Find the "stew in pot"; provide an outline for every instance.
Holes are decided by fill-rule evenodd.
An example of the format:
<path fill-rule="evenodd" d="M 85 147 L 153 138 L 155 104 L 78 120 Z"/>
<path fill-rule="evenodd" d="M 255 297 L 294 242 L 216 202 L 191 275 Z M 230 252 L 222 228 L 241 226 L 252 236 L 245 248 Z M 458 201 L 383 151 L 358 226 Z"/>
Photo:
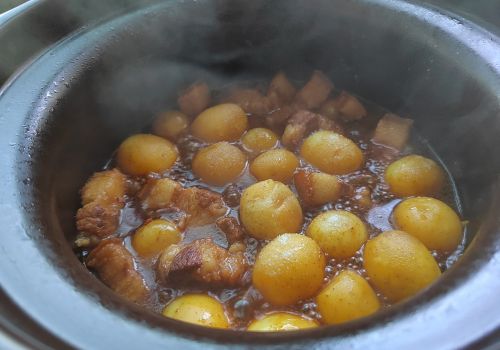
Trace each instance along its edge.
<path fill-rule="evenodd" d="M 267 86 L 243 84 L 213 91 L 203 82 L 195 83 L 179 95 L 177 110 L 165 111 L 154 120 L 150 132 L 133 135 L 124 140 L 105 168 L 91 176 L 81 191 L 82 207 L 77 211 L 75 248 L 84 263 L 103 282 L 122 297 L 168 317 L 205 326 L 254 331 L 281 331 L 337 324 L 367 316 L 416 294 L 434 282 L 463 251 L 464 225 L 456 212 L 453 181 L 424 141 L 412 129 L 413 121 L 388 112 L 347 92 L 335 90 L 331 81 L 321 72 L 315 71 L 308 82 L 299 88 L 280 71 Z"/>

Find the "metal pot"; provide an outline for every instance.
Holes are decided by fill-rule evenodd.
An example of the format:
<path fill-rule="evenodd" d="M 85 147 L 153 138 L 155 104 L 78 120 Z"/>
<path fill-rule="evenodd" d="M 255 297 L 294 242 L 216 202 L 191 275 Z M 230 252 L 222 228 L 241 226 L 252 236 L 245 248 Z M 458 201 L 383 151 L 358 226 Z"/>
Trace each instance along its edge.
<path fill-rule="evenodd" d="M 31 347 L 103 349 L 174 348 L 311 348 L 391 349 L 452 348 L 495 346 L 499 333 L 500 254 L 499 175 L 500 123 L 500 38 L 468 21 L 437 8 L 401 1 L 377 0 L 313 0 L 234 2 L 216 1 L 170 1 L 140 8 L 71 33 L 24 67 L 0 91 L 1 144 L 0 225 L 4 231 L 0 243 L 0 283 L 4 294 L 1 302 L 5 317 L 0 319 L 4 331 Z M 416 126 L 446 163 L 461 190 L 463 215 L 468 221 L 468 247 L 463 257 L 430 288 L 417 296 L 370 317 L 338 326 L 285 333 L 258 334 L 202 328 L 155 315 L 117 297 L 81 265 L 68 243 L 75 233 L 74 217 L 78 204 L 78 191 L 88 176 L 103 163 L 124 137 L 148 125 L 153 114 L 173 101 L 178 85 L 201 78 L 220 83 L 250 78 L 267 77 L 280 68 L 299 80 L 316 68 L 324 71 L 337 85 L 401 114 L 416 118 Z"/>

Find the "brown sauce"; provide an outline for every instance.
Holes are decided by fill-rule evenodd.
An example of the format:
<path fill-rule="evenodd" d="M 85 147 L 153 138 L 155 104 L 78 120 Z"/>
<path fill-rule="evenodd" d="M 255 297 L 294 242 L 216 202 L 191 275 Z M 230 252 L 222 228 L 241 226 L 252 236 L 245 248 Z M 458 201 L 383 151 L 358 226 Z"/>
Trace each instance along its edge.
<path fill-rule="evenodd" d="M 322 323 L 313 299 L 304 300 L 292 306 L 276 307 L 265 301 L 251 283 L 251 269 L 257 255 L 266 242 L 248 236 L 243 239 L 246 246 L 245 257 L 250 266 L 250 270 L 246 273 L 244 286 L 236 288 L 215 288 L 198 285 L 168 286 L 157 283 L 155 275 L 155 258 L 141 258 L 134 250 L 131 244 L 131 235 L 148 219 L 162 218 L 176 222 L 179 218 L 179 212 L 165 209 L 148 211 L 142 209 L 134 195 L 127 195 L 125 207 L 121 211 L 120 224 L 115 235 L 122 240 L 135 259 L 137 269 L 144 279 L 151 292 L 151 298 L 143 305 L 153 312 L 160 313 L 169 302 L 180 295 L 195 292 L 208 293 L 223 303 L 233 329 L 245 329 L 251 321 L 271 311 L 289 311 L 315 319 Z M 370 190 L 372 200 L 370 206 L 362 206 L 349 194 L 336 201 L 313 209 L 304 208 L 304 222 L 301 233 L 303 233 L 313 218 L 320 213 L 332 209 L 341 209 L 349 211 L 360 217 L 367 226 L 370 239 L 383 231 L 393 229 L 390 219 L 392 209 L 401 200 L 391 194 L 384 180 L 383 174 L 389 163 L 407 154 L 433 155 L 425 143 L 413 130 L 411 141 L 403 151 L 395 157 L 385 147 L 374 144 L 370 139 L 377 122 L 386 111 L 376 105 L 363 101 L 369 116 L 358 122 L 341 123 L 346 136 L 355 142 L 362 150 L 365 156 L 364 166 L 358 171 L 340 177 L 344 184 L 351 185 L 354 190 L 364 187 Z M 242 190 L 257 181 L 250 173 L 248 165 L 236 183 L 219 187 L 207 185 L 195 176 L 191 170 L 191 161 L 198 150 L 207 145 L 186 134 L 176 143 L 181 157 L 173 167 L 163 174 L 149 175 L 156 177 L 167 177 L 179 182 L 185 187 L 199 186 L 222 194 L 225 202 L 230 208 L 229 215 L 238 219 L 239 200 Z M 346 268 L 353 269 L 368 280 L 363 265 L 362 247 L 352 258 L 341 261 L 329 259 L 325 269 L 324 285 L 331 280 L 336 273 Z M 188 227 L 183 233 L 183 242 L 189 242 L 202 238 L 210 237 L 219 245 L 226 248 L 228 243 L 224 234 L 213 223 L 204 226 Z M 448 179 L 444 190 L 434 196 L 456 209 L 460 204 L 455 201 L 456 197 L 452 179 Z M 463 248 L 462 243 L 456 250 L 447 254 L 432 252 L 442 271 L 446 270 L 450 256 L 456 257 L 462 254 Z M 139 189 L 148 177 L 129 178 L 129 188 Z M 250 127 L 262 126 L 262 118 L 249 116 Z M 381 293 L 376 292 L 384 308 L 392 305 Z M 91 250 L 85 248 L 78 251 L 83 261 Z M 112 169 L 116 165 L 113 157 L 104 169 Z M 300 168 L 310 167 L 296 151 L 301 163 Z M 242 149 L 241 141 L 231 143 Z M 279 128 L 274 130 L 280 136 L 283 130 Z M 288 186 L 296 193 L 293 183 Z"/>

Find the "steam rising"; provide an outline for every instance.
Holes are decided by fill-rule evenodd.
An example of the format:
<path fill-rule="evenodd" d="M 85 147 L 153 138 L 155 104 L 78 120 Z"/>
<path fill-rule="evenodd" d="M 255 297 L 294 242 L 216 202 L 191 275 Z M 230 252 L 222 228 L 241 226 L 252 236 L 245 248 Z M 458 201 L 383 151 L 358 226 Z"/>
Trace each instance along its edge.
<path fill-rule="evenodd" d="M 481 178 L 492 173 L 481 170 L 484 164 L 500 169 L 494 150 L 489 150 L 486 139 L 478 137 L 484 129 L 500 131 L 497 118 L 493 124 L 491 115 L 498 114 L 498 100 L 492 100 L 489 92 L 482 90 L 481 83 L 465 76 L 463 72 L 475 67 L 473 62 L 466 66 L 459 53 L 464 51 L 447 43 L 432 26 L 410 18 L 402 25 L 402 17 L 382 8 L 367 10 L 361 1 L 296 0 L 256 1 L 233 0 L 195 1 L 125 0 L 103 1 L 60 0 L 41 4 L 45 10 L 30 15 L 0 34 L 8 37 L 10 44 L 3 47 L 0 71 L 4 80 L 23 61 L 55 40 L 87 23 L 90 28 L 99 20 L 110 19 L 146 6 L 151 7 L 128 19 L 129 23 L 113 21 L 103 25 L 109 29 L 116 29 L 111 39 L 97 51 L 87 54 L 97 61 L 77 94 L 85 94 L 80 113 L 89 115 L 117 140 L 140 130 L 162 109 L 173 107 L 178 91 L 197 80 L 205 80 L 213 87 L 219 87 L 236 80 L 256 80 L 269 77 L 278 70 L 284 70 L 291 79 L 305 80 L 314 68 L 324 71 L 340 89 L 346 89 L 377 103 L 403 116 L 409 116 L 417 120 L 416 125 L 438 150 L 459 180 Z M 500 5 L 484 0 L 474 2 L 474 9 L 494 14 Z M 462 0 L 457 8 L 465 13 L 472 9 L 470 1 Z M 484 154 L 471 154 L 476 142 L 483 143 Z M 461 159 L 472 159 L 473 169 L 466 169 Z M 460 19 L 452 18 L 449 26 L 460 26 Z"/>

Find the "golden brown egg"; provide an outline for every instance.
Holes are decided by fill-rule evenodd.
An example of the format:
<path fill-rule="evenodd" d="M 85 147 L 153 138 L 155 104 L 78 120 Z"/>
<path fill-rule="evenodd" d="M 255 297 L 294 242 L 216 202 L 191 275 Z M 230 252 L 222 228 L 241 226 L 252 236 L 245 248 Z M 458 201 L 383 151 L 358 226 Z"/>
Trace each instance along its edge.
<path fill-rule="evenodd" d="M 268 314 L 261 318 L 254 321 L 248 326 L 247 331 L 267 331 L 271 332 L 280 331 L 286 331 L 303 329 L 312 328 L 318 327 L 318 323 L 313 320 L 294 314 L 286 312 L 277 312 Z"/>
<path fill-rule="evenodd" d="M 404 200 L 395 207 L 392 216 L 394 223 L 397 228 L 410 234 L 420 240 L 428 249 L 449 252 L 456 249 L 462 238 L 463 228 L 460 219 L 453 209 L 441 201 L 428 197 L 415 197 Z"/>
<path fill-rule="evenodd" d="M 336 324 L 364 317 L 374 313 L 380 308 L 380 303 L 374 291 L 365 279 L 355 272 L 351 270 L 344 270 L 334 277 L 330 283 L 320 292 L 316 298 L 319 313 L 320 313 L 324 322 L 328 324 Z"/>
<path fill-rule="evenodd" d="M 318 292 L 323 282 L 325 263 L 325 259 L 319 246 L 309 237 L 299 234 L 281 234 L 265 246 L 258 255 L 254 266 L 252 278 L 254 286 L 259 290 L 266 300 L 275 305 L 290 305 L 313 296 Z"/>
<path fill-rule="evenodd" d="M 364 251 L 364 265 L 367 275 L 370 279 L 373 285 L 377 287 L 382 293 L 392 301 L 396 302 L 405 299 L 414 295 L 431 284 L 440 276 L 441 272 L 437 263 L 429 251 L 419 240 L 407 233 L 402 231 L 386 231 L 367 242 Z"/>
<path fill-rule="evenodd" d="M 177 243 L 182 239 L 181 234 L 175 224 L 168 220 L 161 219 L 157 219 L 149 222 L 138 229 L 134 234 L 132 238 L 132 245 L 137 252 L 142 256 L 152 256 L 158 254 L 171 245 Z"/>
<path fill-rule="evenodd" d="M 294 194 L 287 186 L 280 182 L 272 180 L 265 180 L 252 185 L 245 189 L 242 194 L 240 202 L 240 218 L 242 223 L 249 234 L 258 239 L 274 239 L 278 234 L 290 232 L 298 232 L 302 226 L 303 218 L 302 210 L 298 201 Z"/>
<path fill-rule="evenodd" d="M 307 235 L 316 241 L 323 251 L 327 253 L 330 257 L 337 259 L 346 259 L 353 256 L 359 250 L 362 245 L 368 238 L 368 233 L 365 224 L 355 215 L 349 212 L 342 210 L 331 210 L 322 213 L 315 217 L 307 228 Z"/>
<path fill-rule="evenodd" d="M 311 135 L 305 139 L 300 149 L 300 153 L 305 160 L 320 170 L 327 173 L 340 175 L 353 172 L 361 168 L 364 160 L 362 151 L 353 141 L 337 133 L 331 131 L 321 130 Z"/>
<path fill-rule="evenodd" d="M 268 129 L 264 128 L 254 128 L 249 130 L 242 136 L 241 141 L 245 149 L 252 154 L 259 154 L 265 151 L 272 149 L 277 145 L 278 141 L 278 136 L 272 131 Z"/>
<path fill-rule="evenodd" d="M 400 197 L 417 196 L 436 194 L 442 189 L 445 181 L 445 176 L 443 171 L 437 163 L 430 159 L 417 155 L 409 155 L 398 160 L 390 164 L 387 168 L 385 174 L 385 180 L 389 186 L 391 192 Z"/>
<path fill-rule="evenodd" d="M 175 162 L 178 156 L 177 147 L 167 140 L 158 136 L 147 134 L 137 134 L 127 138 L 119 147 L 117 154 L 117 159 L 118 167 L 126 173 L 135 176 L 143 176 L 153 172 L 157 173 L 161 173 L 169 169 Z"/>
<path fill-rule="evenodd" d="M 177 111 L 168 111 L 161 114 L 157 117 L 153 123 L 153 132 L 154 134 L 173 141 L 177 140 L 178 137 L 186 132 L 189 128 L 189 119 L 184 113 Z"/>
<path fill-rule="evenodd" d="M 192 134 L 196 137 L 206 142 L 237 141 L 248 128 L 248 119 L 244 111 L 238 105 L 228 103 L 226 104 L 221 104 L 208 108 L 198 115 L 191 125 Z"/>
<path fill-rule="evenodd" d="M 287 183 L 291 180 L 296 169 L 299 165 L 299 161 L 293 153 L 285 149 L 273 149 L 275 150 L 270 150 L 263 153 L 253 160 L 250 166 L 250 173 L 260 181 L 270 179 L 282 182 Z"/>
<path fill-rule="evenodd" d="M 229 322 L 227 316 L 221 303 L 212 297 L 202 294 L 187 294 L 175 299 L 165 307 L 162 313 L 164 316 L 178 320 L 203 326 L 217 328 L 229 328 Z"/>
<path fill-rule="evenodd" d="M 220 186 L 236 180 L 242 173 L 246 165 L 246 157 L 242 151 L 237 147 L 226 142 L 218 142 L 202 149 L 197 152 L 192 162 L 192 166 L 193 172 L 205 182 L 209 184 Z"/>

